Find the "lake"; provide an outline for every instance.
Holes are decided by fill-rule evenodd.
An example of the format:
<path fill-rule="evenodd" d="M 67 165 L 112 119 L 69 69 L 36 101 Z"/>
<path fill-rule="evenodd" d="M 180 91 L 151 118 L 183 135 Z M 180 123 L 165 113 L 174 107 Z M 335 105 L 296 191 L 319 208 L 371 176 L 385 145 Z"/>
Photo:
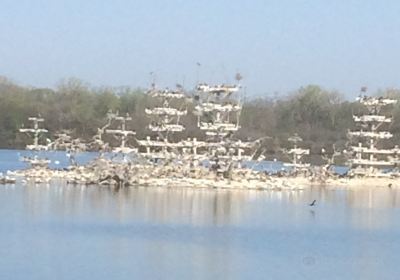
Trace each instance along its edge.
<path fill-rule="evenodd" d="M 55 183 L 51 185 L 30 185 L 0 186 L 0 279 L 221 279 L 398 279 L 400 271 L 397 261 L 400 254 L 400 193 L 397 189 L 379 188 L 351 190 L 319 188 L 311 188 L 301 192 L 205 190 L 166 188 L 146 188 L 134 187 L 118 190 L 106 187 L 78 187 Z M 2 151 L 0 155 L 0 169 L 5 170 L 19 167 L 17 151 Z M 307 206 L 315 198 L 317 202 L 315 207 Z"/>

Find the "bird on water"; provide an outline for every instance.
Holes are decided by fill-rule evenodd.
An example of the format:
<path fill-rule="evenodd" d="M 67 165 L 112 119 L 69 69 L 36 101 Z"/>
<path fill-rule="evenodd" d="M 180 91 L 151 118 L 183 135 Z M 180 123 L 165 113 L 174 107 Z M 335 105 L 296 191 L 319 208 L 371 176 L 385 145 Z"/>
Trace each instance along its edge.
<path fill-rule="evenodd" d="M 315 206 L 316 204 L 316 200 L 313 200 L 311 204 L 308 205 L 310 206 Z"/>

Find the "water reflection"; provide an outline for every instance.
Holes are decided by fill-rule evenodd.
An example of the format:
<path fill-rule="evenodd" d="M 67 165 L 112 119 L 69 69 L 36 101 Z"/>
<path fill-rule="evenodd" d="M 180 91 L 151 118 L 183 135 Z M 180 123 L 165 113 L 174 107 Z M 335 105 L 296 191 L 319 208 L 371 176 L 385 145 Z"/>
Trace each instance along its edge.
<path fill-rule="evenodd" d="M 42 215 L 47 212 L 62 216 L 67 215 L 82 215 L 82 213 L 90 213 L 99 217 L 116 220 L 122 222 L 128 222 L 132 220 L 141 220 L 145 222 L 158 223 L 190 224 L 199 226 L 204 225 L 216 225 L 239 224 L 243 213 L 246 212 L 246 203 L 263 198 L 272 198 L 270 193 L 253 191 L 247 192 L 235 191 L 180 189 L 168 188 L 127 188 L 121 189 L 101 187 L 77 187 L 58 185 L 52 187 L 41 186 L 24 186 L 24 198 L 26 202 L 27 211 L 33 215 Z M 281 194 L 277 193 L 276 199 L 281 199 Z"/>
<path fill-rule="evenodd" d="M 397 208 L 399 207 L 399 193 L 400 193 L 397 189 L 385 188 L 364 188 L 366 189 L 351 190 L 347 191 L 347 203 L 353 207 L 358 208 L 378 209 Z"/>
<path fill-rule="evenodd" d="M 388 279 L 399 272 L 394 263 L 400 247 L 397 241 L 400 230 L 399 190 L 384 188 L 351 190 L 313 187 L 302 192 L 237 191 L 206 189 L 148 188 L 130 188 L 120 189 L 101 187 L 89 187 L 67 186 L 60 183 L 52 185 L 0 187 L 0 217 L 2 224 L 0 231 L 0 253 L 8 257 L 0 260 L 0 279 L 60 279 L 129 279 L 133 278 L 226 279 L 266 278 L 283 279 L 309 278 L 310 274 L 316 279 Z M 317 202 L 315 207 L 308 206 L 315 198 Z"/>
<path fill-rule="evenodd" d="M 303 192 L 247 191 L 237 191 L 209 189 L 171 188 L 146 188 L 142 187 L 117 189 L 118 188 L 101 187 L 67 186 L 60 183 L 56 185 L 24 186 L 17 187 L 22 196 L 26 210 L 33 217 L 39 217 L 45 214 L 57 215 L 63 217 L 74 216 L 85 219 L 93 215 L 99 218 L 117 221 L 124 223 L 136 220 L 156 224 L 184 224 L 196 226 L 211 225 L 215 226 L 232 225 L 240 225 L 260 214 L 259 210 L 279 212 L 274 210 L 291 209 L 298 212 L 299 208 L 306 208 L 312 218 L 316 218 L 316 212 L 332 207 L 332 214 L 340 214 L 340 212 L 350 215 L 363 211 L 365 221 L 357 219 L 355 225 L 365 224 L 372 227 L 375 221 L 377 228 L 386 222 L 373 216 L 382 214 L 380 210 L 400 207 L 399 191 L 395 189 L 383 188 L 371 188 L 351 190 L 338 190 L 323 188 L 312 188 Z M 308 204 L 316 198 L 316 207 L 309 207 Z M 299 220 L 305 218 L 298 215 Z"/>

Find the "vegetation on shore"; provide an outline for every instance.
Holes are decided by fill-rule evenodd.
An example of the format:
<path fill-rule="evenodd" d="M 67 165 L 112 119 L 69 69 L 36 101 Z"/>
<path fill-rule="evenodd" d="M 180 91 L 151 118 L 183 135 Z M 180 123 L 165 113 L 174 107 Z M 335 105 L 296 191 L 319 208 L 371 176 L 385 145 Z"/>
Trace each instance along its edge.
<path fill-rule="evenodd" d="M 56 133 L 66 129 L 72 131 L 73 136 L 88 140 L 96 133 L 98 128 L 106 124 L 106 115 L 109 110 L 118 111 L 122 114 L 129 113 L 133 118 L 130 128 L 136 131 L 139 139 L 151 134 L 146 128 L 149 121 L 144 112 L 144 108 L 149 107 L 152 101 L 146 94 L 144 90 L 125 87 L 115 88 L 94 88 L 78 79 L 70 79 L 62 81 L 55 89 L 23 87 L 12 82 L 5 78 L 0 77 L 0 148 L 23 148 L 30 139 L 17 131 L 23 124 L 27 124 L 27 118 L 39 114 L 46 120 L 45 126 L 49 131 L 49 139 Z M 323 147 L 328 152 L 332 151 L 332 143 L 344 150 L 347 139 L 346 133 L 353 125 L 352 115 L 363 112 L 362 106 L 357 102 L 346 101 L 341 94 L 335 91 L 329 91 L 317 86 L 309 85 L 278 99 L 272 99 L 268 97 L 247 100 L 243 105 L 241 120 L 242 129 L 238 132 L 237 137 L 245 140 L 268 136 L 272 138 L 264 142 L 266 155 L 274 156 L 277 151 L 289 146 L 287 138 L 296 132 L 304 139 L 303 146 L 311 149 L 311 155 L 319 155 Z M 395 136 L 385 145 L 392 146 L 400 142 L 400 102 L 388 113 L 394 116 L 394 122 L 389 129 Z M 190 137 L 204 138 L 204 134 L 197 128 L 196 116 L 190 113 L 183 121 L 188 130 L 178 136 L 183 138 Z M 378 93 L 400 99 L 400 92 L 392 90 Z M 188 102 L 189 112 L 194 103 Z"/>

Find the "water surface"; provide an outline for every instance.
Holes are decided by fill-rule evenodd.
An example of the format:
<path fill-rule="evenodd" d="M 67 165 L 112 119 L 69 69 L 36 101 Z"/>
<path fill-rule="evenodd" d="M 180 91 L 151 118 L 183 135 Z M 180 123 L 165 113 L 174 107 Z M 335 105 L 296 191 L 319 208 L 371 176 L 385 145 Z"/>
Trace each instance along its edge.
<path fill-rule="evenodd" d="M 400 272 L 398 261 L 400 253 L 400 193 L 397 189 L 381 188 L 362 189 L 355 191 L 324 188 L 313 188 L 300 192 L 204 190 L 167 188 L 134 188 L 118 189 L 103 187 L 77 187 L 54 183 L 50 185 L 30 185 L 0 186 L 0 279 L 177 279 L 398 279 Z M 315 198 L 318 202 L 314 208 L 307 205 Z M 4 160 L 3 167 L 10 164 Z"/>

